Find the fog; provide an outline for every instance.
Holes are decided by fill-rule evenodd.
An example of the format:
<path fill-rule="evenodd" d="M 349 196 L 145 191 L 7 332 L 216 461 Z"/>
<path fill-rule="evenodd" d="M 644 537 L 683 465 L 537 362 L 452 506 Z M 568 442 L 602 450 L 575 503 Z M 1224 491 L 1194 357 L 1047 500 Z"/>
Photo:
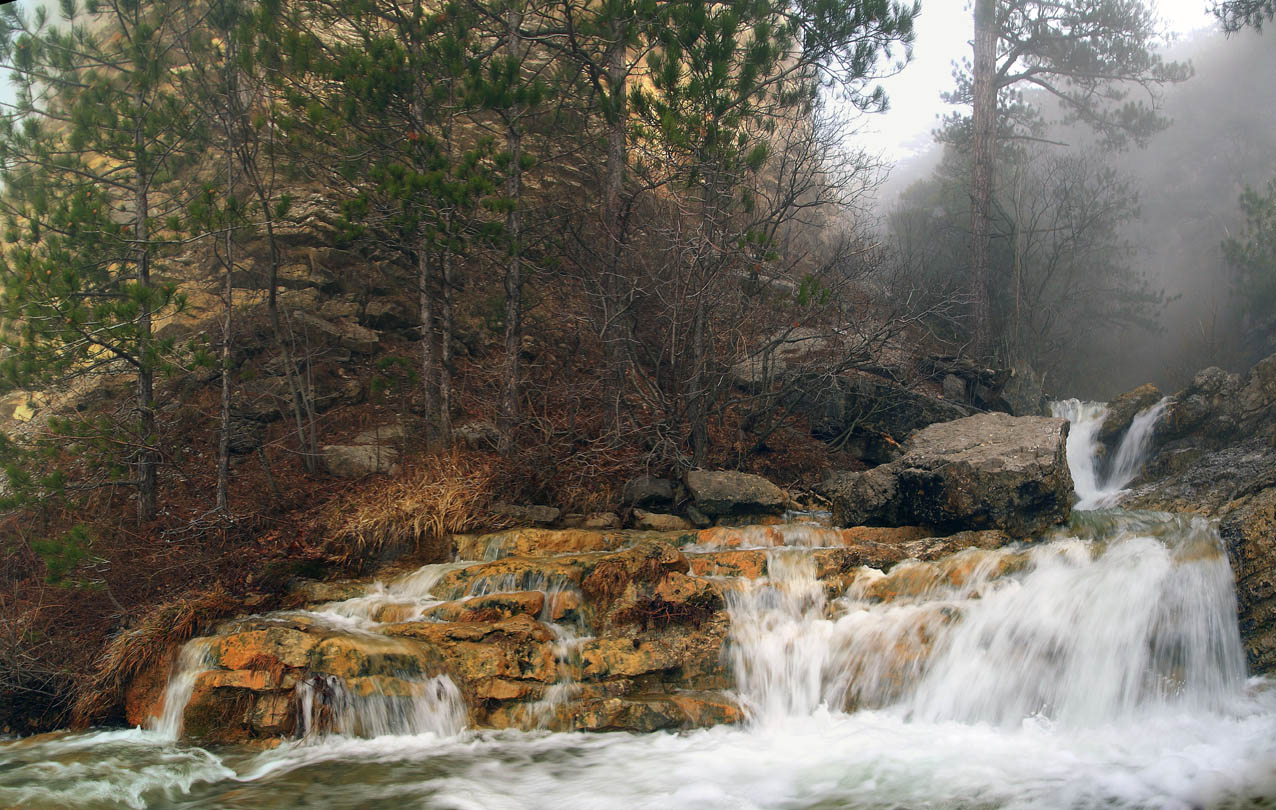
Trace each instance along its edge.
<path fill-rule="evenodd" d="M 1238 371 L 1274 350 L 1240 316 L 1220 244 L 1244 223 L 1237 200 L 1246 186 L 1260 188 L 1276 175 L 1276 54 L 1271 35 L 1258 35 L 1251 29 L 1229 37 L 1206 30 L 1176 44 L 1164 54 L 1167 60 L 1190 60 L 1197 72 L 1189 81 L 1163 89 L 1163 109 L 1173 123 L 1143 148 L 1108 154 L 1110 163 L 1132 180 L 1140 196 L 1140 213 L 1122 231 L 1132 248 L 1134 268 L 1167 297 L 1157 330 L 1096 331 L 1083 351 L 1086 376 L 1053 393 L 1106 398 L 1146 382 L 1154 382 L 1168 393 L 1182 387 L 1198 369 L 1212 364 Z M 877 194 L 879 214 L 888 214 L 906 188 L 932 174 L 942 151 L 938 144 L 928 152 L 897 163 Z M 1054 130 L 1049 137 L 1067 144 L 1061 150 L 1093 150 L 1088 133 Z"/>

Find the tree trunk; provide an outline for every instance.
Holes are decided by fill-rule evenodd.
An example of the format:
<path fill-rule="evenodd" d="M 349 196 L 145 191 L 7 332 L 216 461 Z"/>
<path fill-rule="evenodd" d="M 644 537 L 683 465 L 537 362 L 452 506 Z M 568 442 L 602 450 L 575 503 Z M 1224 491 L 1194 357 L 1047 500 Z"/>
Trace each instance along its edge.
<path fill-rule="evenodd" d="M 451 344 L 453 332 L 453 311 L 451 291 L 451 255 L 446 249 L 442 255 L 440 286 L 440 307 L 439 318 L 440 340 L 438 372 L 439 372 L 439 438 L 443 447 L 450 447 L 452 439 L 451 412 L 452 387 L 451 372 Z"/>
<path fill-rule="evenodd" d="M 974 10 L 975 30 L 974 42 L 971 177 L 970 284 L 974 325 L 974 352 L 979 357 L 988 357 L 992 348 L 989 294 L 989 251 L 993 186 L 993 168 L 996 134 L 997 92 L 995 79 L 996 61 L 996 0 L 975 0 Z"/>
<path fill-rule="evenodd" d="M 233 229 L 227 221 L 225 240 L 224 315 L 222 327 L 223 339 L 221 358 L 221 380 L 220 431 L 218 449 L 218 470 L 215 499 L 215 508 L 223 513 L 228 512 L 228 495 L 231 415 L 231 349 L 233 317 Z M 234 155 L 231 143 L 233 135 L 229 120 L 230 112 L 228 108 L 226 129 L 227 143 L 227 193 L 233 196 L 234 188 Z"/>
<path fill-rule="evenodd" d="M 150 356 L 150 346 L 152 327 L 151 303 L 144 294 L 140 301 L 138 319 L 138 336 L 137 403 L 140 444 L 137 466 L 137 483 L 138 489 L 137 516 L 140 523 L 150 522 L 156 515 L 157 464 L 154 446 L 156 439 L 156 424 L 154 408 L 152 360 Z M 145 134 L 139 124 L 135 129 L 134 137 L 136 186 L 134 190 L 134 235 L 136 242 L 136 276 L 139 286 L 145 290 L 151 287 L 149 259 L 149 203 L 148 194 L 149 170 L 146 152 Z M 145 109 L 145 99 L 139 89 L 135 99 L 138 111 Z"/>
<path fill-rule="evenodd" d="M 519 409 L 519 356 L 522 340 L 522 313 L 521 300 L 523 283 L 521 262 L 522 234 L 521 210 L 522 206 L 521 159 L 522 150 L 521 105 L 515 104 L 506 111 L 506 146 L 510 156 L 510 170 L 506 180 L 505 193 L 511 203 L 506 222 L 509 251 L 504 278 L 505 312 L 505 355 L 502 373 L 501 434 L 501 452 L 508 453 L 512 447 Z M 519 30 L 522 20 L 522 12 L 511 7 L 508 18 L 507 47 L 509 58 L 521 67 L 522 48 Z"/>
<path fill-rule="evenodd" d="M 422 342 L 421 367 L 424 403 L 427 425 L 427 442 L 432 443 L 436 437 L 438 423 L 436 419 L 438 411 L 438 361 L 434 346 L 434 300 L 430 282 L 430 250 L 426 237 L 420 237 L 417 249 L 418 287 Z"/>
<path fill-rule="evenodd" d="M 620 407 L 625 387 L 628 330 L 626 324 L 628 303 L 625 283 L 621 275 L 622 241 L 622 194 L 627 157 L 626 146 L 626 93 L 625 82 L 627 50 L 625 46 L 627 32 L 624 20 L 614 19 L 611 23 L 612 48 L 608 60 L 608 88 L 609 114 L 606 147 L 606 166 L 603 215 L 604 237 L 607 241 L 602 307 L 604 344 L 611 398 L 615 409 L 614 418 L 618 425 L 620 417 Z"/>

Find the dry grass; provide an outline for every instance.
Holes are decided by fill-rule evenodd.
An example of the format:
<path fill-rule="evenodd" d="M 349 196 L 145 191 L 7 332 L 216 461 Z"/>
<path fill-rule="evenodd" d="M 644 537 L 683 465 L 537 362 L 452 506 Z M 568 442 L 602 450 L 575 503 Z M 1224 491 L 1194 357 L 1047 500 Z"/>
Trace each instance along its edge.
<path fill-rule="evenodd" d="M 396 478 L 363 489 L 330 505 L 322 514 L 329 541 L 327 547 L 341 565 L 359 568 L 377 560 L 386 550 L 399 549 L 437 562 L 450 555 L 450 536 L 454 533 L 503 527 L 503 521 L 492 515 L 494 465 L 489 458 L 453 452 L 425 456 L 417 467 Z"/>
<path fill-rule="evenodd" d="M 171 656 L 177 648 L 198 633 L 207 631 L 212 623 L 242 610 L 242 604 L 219 584 L 203 592 L 155 606 L 146 613 L 135 626 L 115 635 L 94 662 L 93 671 L 79 686 L 71 714 L 73 726 L 82 728 L 101 721 L 116 711 L 122 702 L 124 690 L 131 680 Z"/>

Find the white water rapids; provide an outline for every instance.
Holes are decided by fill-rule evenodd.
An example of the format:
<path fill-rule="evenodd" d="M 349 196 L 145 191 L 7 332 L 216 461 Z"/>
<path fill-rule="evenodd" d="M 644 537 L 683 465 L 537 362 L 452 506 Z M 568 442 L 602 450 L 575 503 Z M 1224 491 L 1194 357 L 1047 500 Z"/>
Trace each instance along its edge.
<path fill-rule="evenodd" d="M 1230 569 L 1212 527 L 1201 518 L 1104 510 L 1078 512 L 1071 527 L 1037 543 L 989 551 L 973 549 L 935 563 L 905 562 L 885 573 L 865 568 L 835 588 L 817 579 L 811 551 L 820 533 L 796 530 L 783 546 L 770 548 L 769 579 L 737 583 L 730 593 L 731 634 L 725 651 L 748 724 L 677 734 L 564 734 L 462 730 L 450 681 L 422 683 L 428 710 L 405 714 L 397 703 L 370 714 L 344 695 L 335 700 L 335 734 L 282 744 L 274 749 L 206 749 L 176 743 L 158 731 L 115 731 L 59 735 L 0 744 L 0 808 L 436 808 L 454 810 L 693 808 L 1231 808 L 1276 807 L 1276 684 L 1246 676 Z M 1110 507 L 1138 470 L 1155 415 L 1140 414 L 1111 462 L 1100 466 L 1093 447 L 1102 407 L 1068 402 L 1057 407 L 1073 420 L 1068 456 L 1083 508 Z M 335 621 L 366 622 L 381 598 L 426 605 L 438 572 L 432 568 L 368 596 L 328 607 Z"/>

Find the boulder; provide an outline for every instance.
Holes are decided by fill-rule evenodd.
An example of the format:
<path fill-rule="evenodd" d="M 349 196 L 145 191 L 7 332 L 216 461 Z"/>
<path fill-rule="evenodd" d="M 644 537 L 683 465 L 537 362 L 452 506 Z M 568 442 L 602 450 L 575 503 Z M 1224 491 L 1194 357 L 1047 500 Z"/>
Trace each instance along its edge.
<path fill-rule="evenodd" d="M 1253 673 L 1268 673 L 1276 670 L 1276 486 L 1255 494 L 1227 513 L 1220 522 L 1219 531 L 1235 575 L 1239 623 L 1250 669 Z"/>
<path fill-rule="evenodd" d="M 365 325 L 373 329 L 398 331 L 411 329 L 419 332 L 419 318 L 405 306 L 397 301 L 390 299 L 379 298 L 368 302 L 364 310 L 362 321 Z"/>
<path fill-rule="evenodd" d="M 325 468 L 329 474 L 339 478 L 354 479 L 373 474 L 389 474 L 395 469 L 398 458 L 398 451 L 393 447 L 371 444 L 359 445 L 327 445 L 322 448 L 322 456 Z"/>
<path fill-rule="evenodd" d="M 717 517 L 732 515 L 778 513 L 782 511 L 786 502 L 785 493 L 774 484 L 761 476 L 741 472 L 696 470 L 686 473 L 685 481 L 696 508 L 706 516 Z"/>
<path fill-rule="evenodd" d="M 1012 369 L 1009 377 L 1001 389 L 1001 396 L 1006 403 L 1011 414 L 1018 416 L 1037 416 L 1045 413 L 1045 405 L 1044 378 L 1028 365 L 1022 364 Z"/>
<path fill-rule="evenodd" d="M 836 525 L 925 526 L 942 533 L 966 530 L 999 529 L 1017 537 L 1031 537 L 1069 519 L 1073 486 L 1066 459 L 1067 420 L 1043 417 L 1014 417 L 996 412 L 929 426 L 908 441 L 905 455 L 896 461 L 861 473 L 837 473 L 826 479 L 821 491 L 831 500 Z"/>
<path fill-rule="evenodd" d="M 466 422 L 454 430 L 454 437 L 469 449 L 476 450 L 495 450 L 501 445 L 502 435 L 498 427 L 491 422 L 480 420 Z"/>
<path fill-rule="evenodd" d="M 899 456 L 902 443 L 916 431 L 928 425 L 969 416 L 974 411 L 965 405 L 925 394 L 887 380 L 866 376 L 847 378 L 813 374 L 791 384 L 804 395 L 793 409 L 808 418 L 812 435 L 826 441 L 843 440 L 850 435 L 847 449 L 868 463 L 886 463 Z"/>
<path fill-rule="evenodd" d="M 694 529 L 693 525 L 685 519 L 675 515 L 648 512 L 641 509 L 634 509 L 633 514 L 633 527 L 640 530 L 661 531 L 690 531 Z"/>
<path fill-rule="evenodd" d="M 1156 404 L 1162 397 L 1160 390 L 1149 382 L 1117 397 L 1108 403 L 1108 414 L 1097 434 L 1098 440 L 1110 449 L 1115 449 L 1138 413 Z"/>
<path fill-rule="evenodd" d="M 1241 422 L 1246 429 L 1253 430 L 1271 422 L 1276 412 L 1276 353 L 1260 361 L 1251 369 L 1238 396 L 1238 405 Z"/>
<path fill-rule="evenodd" d="M 672 482 L 666 479 L 650 476 L 641 476 L 629 480 L 623 486 L 621 494 L 621 500 L 623 504 L 637 508 L 647 509 L 656 508 L 667 508 L 673 505 L 674 497 L 674 490 Z"/>
<path fill-rule="evenodd" d="M 372 427 L 357 434 L 350 442 L 354 445 L 372 445 L 387 444 L 401 441 L 406 438 L 407 434 L 406 428 L 400 423 L 389 423 Z"/>
<path fill-rule="evenodd" d="M 1165 445 L 1176 440 L 1190 438 L 1196 443 L 1204 442 L 1216 445 L 1234 438 L 1239 424 L 1238 397 L 1242 386 L 1240 377 L 1215 366 L 1199 371 L 1187 387 L 1175 395 L 1167 407 L 1165 415 L 1155 427 L 1154 435 L 1159 444 Z"/>
<path fill-rule="evenodd" d="M 952 402 L 965 403 L 967 399 L 967 392 L 966 383 L 959 377 L 953 374 L 946 374 L 943 379 L 941 385 L 944 398 Z"/>
<path fill-rule="evenodd" d="M 360 354 L 371 354 L 378 348 L 379 336 L 377 332 L 357 324 L 338 321 L 330 321 L 307 312 L 299 310 L 293 313 L 294 320 L 303 328 L 317 334 L 329 342 Z"/>

